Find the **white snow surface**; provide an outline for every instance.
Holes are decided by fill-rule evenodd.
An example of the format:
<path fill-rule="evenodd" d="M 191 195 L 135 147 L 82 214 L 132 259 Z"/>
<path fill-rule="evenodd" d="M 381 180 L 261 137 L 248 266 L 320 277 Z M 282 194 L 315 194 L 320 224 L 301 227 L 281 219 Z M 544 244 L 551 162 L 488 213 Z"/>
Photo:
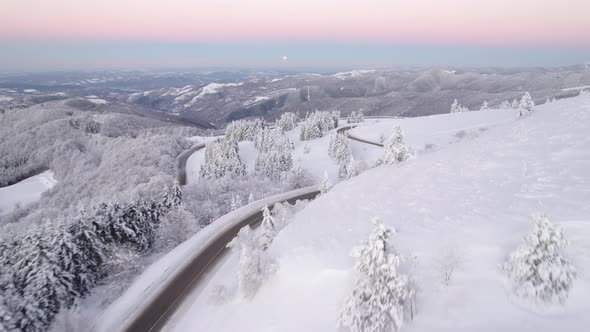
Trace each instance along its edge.
<path fill-rule="evenodd" d="M 568 91 L 579 90 L 590 89 L 590 85 L 583 85 L 585 86 L 580 86 L 564 88 L 560 89 L 563 91 Z"/>
<path fill-rule="evenodd" d="M 108 104 L 108 101 L 104 100 L 105 99 L 95 98 L 88 98 L 87 96 L 87 100 L 95 104 L 100 105 Z"/>
<path fill-rule="evenodd" d="M 8 96 L 4 96 L 0 95 L 0 102 L 5 102 L 13 100 L 13 98 Z"/>
<path fill-rule="evenodd" d="M 376 72 L 376 70 L 351 70 L 353 71 L 344 72 L 340 72 L 333 75 L 333 77 L 335 77 L 341 79 L 354 78 L 363 76 L 363 75 Z"/>
<path fill-rule="evenodd" d="M 220 90 L 225 87 L 229 87 L 238 86 L 242 85 L 244 83 L 210 83 L 203 87 L 202 88 L 200 94 L 195 98 L 200 98 L 208 94 L 212 94 L 216 93 Z"/>
<path fill-rule="evenodd" d="M 4 215 L 10 213 L 18 205 L 23 206 L 36 201 L 40 198 L 42 193 L 52 188 L 57 182 L 52 171 L 46 171 L 28 178 L 10 186 L 0 188 L 0 215 Z"/>
<path fill-rule="evenodd" d="M 512 121 L 499 120 L 505 115 L 496 111 L 485 126 L 490 128 L 472 139 L 464 140 L 418 156 L 396 166 L 382 166 L 369 170 L 350 180 L 337 184 L 331 191 L 312 202 L 277 236 L 270 249 L 278 263 L 278 271 L 268 279 L 252 300 L 244 300 L 235 295 L 238 265 L 236 255 L 226 259 L 189 305 L 183 308 L 184 314 L 171 322 L 168 331 L 326 331 L 340 331 L 336 322 L 340 306 L 352 290 L 355 278 L 350 250 L 366 239 L 372 227 L 369 219 L 378 215 L 385 224 L 398 230 L 391 242 L 407 260 L 401 272 L 413 274 L 418 288 L 416 318 L 404 325 L 401 331 L 586 331 L 590 321 L 590 218 L 590 96 L 584 95 L 538 106 L 532 116 Z M 544 211 L 553 222 L 562 227 L 570 244 L 563 254 L 577 267 L 578 275 L 569 298 L 562 307 L 546 309 L 525 307 L 509 295 L 500 266 L 532 228 L 528 215 Z M 435 263 L 446 249 L 452 249 L 461 258 L 449 285 L 444 287 Z M 426 133 L 448 130 L 443 117 L 423 118 Z M 457 120 L 486 113 L 474 112 L 452 115 Z M 220 289 L 227 289 L 225 297 L 212 294 Z M 409 140 L 412 131 L 407 128 Z"/>
<path fill-rule="evenodd" d="M 518 115 L 518 111 L 511 109 L 491 109 L 483 111 L 441 114 L 423 117 L 396 119 L 377 119 L 368 121 L 351 130 L 349 134 L 371 141 L 378 142 L 382 134 L 386 140 L 390 137 L 395 126 L 400 125 L 404 132 L 406 141 L 415 151 L 422 151 L 426 149 L 433 149 L 447 144 L 459 142 L 464 139 L 471 139 L 476 137 L 491 128 L 498 125 L 514 122 Z"/>
<path fill-rule="evenodd" d="M 257 103 L 261 101 L 268 100 L 271 98 L 267 96 L 256 96 L 250 100 L 243 103 L 243 106 L 248 106 Z"/>

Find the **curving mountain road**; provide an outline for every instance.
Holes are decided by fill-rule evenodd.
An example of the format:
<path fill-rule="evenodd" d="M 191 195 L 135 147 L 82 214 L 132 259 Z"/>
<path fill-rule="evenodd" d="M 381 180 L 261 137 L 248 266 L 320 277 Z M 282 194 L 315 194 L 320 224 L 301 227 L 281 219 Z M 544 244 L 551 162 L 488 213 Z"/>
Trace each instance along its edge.
<path fill-rule="evenodd" d="M 373 145 L 381 147 L 383 147 L 383 144 L 363 139 L 352 135 L 348 133 L 348 131 L 356 127 L 358 125 L 347 125 L 349 126 L 342 127 L 337 130 L 338 133 L 343 134 L 348 138 L 359 142 Z"/>
<path fill-rule="evenodd" d="M 188 259 L 187 263 L 161 287 L 156 295 L 148 299 L 142 308 L 131 316 L 118 330 L 122 331 L 137 332 L 158 331 L 163 328 L 177 308 L 179 308 L 191 291 L 214 265 L 219 258 L 228 250 L 226 246 L 237 234 L 240 229 L 247 225 L 257 226 L 262 220 L 262 210 L 256 208 L 231 226 L 212 238 L 204 248 Z M 281 194 L 279 199 L 268 202 L 259 203 L 255 202 L 250 205 L 262 204 L 270 207 L 279 202 L 287 202 L 292 204 L 299 200 L 314 199 L 320 192 L 314 187 L 296 190 L 291 193 Z M 246 206 L 246 210 L 252 210 L 252 207 Z"/>
<path fill-rule="evenodd" d="M 182 152 L 177 158 L 177 180 L 180 185 L 187 185 L 187 174 L 186 165 L 189 157 L 194 153 L 206 147 L 206 143 L 201 143 L 194 146 L 189 149 Z"/>
<path fill-rule="evenodd" d="M 277 202 L 287 202 L 292 204 L 299 200 L 314 199 L 320 193 L 315 186 L 277 195 L 277 200 L 266 200 L 253 203 L 240 209 L 249 211 L 249 213 L 237 219 L 228 227 L 209 239 L 203 248 L 187 259 L 183 266 L 172 275 L 162 286 L 155 295 L 147 299 L 143 306 L 127 318 L 117 331 L 136 332 L 158 331 L 162 329 L 170 319 L 174 313 L 183 303 L 191 292 L 227 251 L 226 245 L 235 237 L 241 228 L 247 225 L 258 226 L 262 220 L 261 204 L 271 207 Z M 187 182 L 186 165 L 189 157 L 194 153 L 204 148 L 205 142 L 194 146 L 180 154 L 177 159 L 178 163 L 177 175 L 178 183 L 184 186 Z M 357 125 L 349 125 L 338 129 L 337 133 L 343 133 L 349 138 L 364 143 L 380 146 L 383 145 L 352 136 L 345 133 Z M 231 222 L 228 220 L 220 220 L 218 222 Z"/>

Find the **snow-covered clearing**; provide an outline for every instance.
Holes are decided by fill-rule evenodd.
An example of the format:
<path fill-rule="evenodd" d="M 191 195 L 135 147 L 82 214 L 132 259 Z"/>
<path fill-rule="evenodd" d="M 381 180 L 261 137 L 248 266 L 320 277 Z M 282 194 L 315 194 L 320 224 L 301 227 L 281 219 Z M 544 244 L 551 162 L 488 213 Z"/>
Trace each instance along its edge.
<path fill-rule="evenodd" d="M 13 98 L 8 96 L 4 96 L 0 95 L 0 102 L 7 102 L 13 100 Z"/>
<path fill-rule="evenodd" d="M 278 261 L 279 270 L 267 280 L 253 300 L 244 300 L 235 295 L 238 265 L 235 257 L 230 257 L 220 266 L 216 276 L 205 285 L 184 316 L 168 327 L 171 331 L 339 331 L 336 321 L 340 306 L 352 290 L 355 278 L 349 253 L 354 246 L 364 241 L 372 228 L 370 219 L 377 215 L 389 226 L 399 230 L 393 238 L 394 247 L 408 259 L 402 272 L 413 274 L 419 291 L 417 297 L 417 316 L 403 327 L 404 331 L 585 331 L 590 323 L 590 259 L 588 255 L 590 236 L 590 97 L 585 95 L 539 106 L 530 117 L 514 121 L 496 110 L 488 120 L 466 121 L 459 128 L 488 127 L 474 139 L 464 140 L 418 156 L 396 166 L 380 166 L 335 186 L 330 192 L 310 203 L 276 238 L 270 249 Z M 499 267 L 532 228 L 528 215 L 535 212 L 545 212 L 553 222 L 562 227 L 570 244 L 565 253 L 579 271 L 569 298 L 563 307 L 540 311 L 523 307 L 511 299 L 504 285 L 504 274 Z M 446 120 L 483 116 L 487 113 L 475 112 L 408 120 L 405 130 L 412 141 L 412 127 L 422 122 L 426 132 L 456 131 L 458 127 L 444 124 Z M 458 263 L 447 287 L 443 283 L 438 264 L 444 252 L 453 252 Z M 417 145 L 440 142 L 416 138 Z"/>
<path fill-rule="evenodd" d="M 22 206 L 36 201 L 40 198 L 42 193 L 53 187 L 57 182 L 55 179 L 52 171 L 46 171 L 44 172 L 26 179 L 10 186 L 0 188 L 0 216 L 9 213 L 18 206 Z"/>
<path fill-rule="evenodd" d="M 351 70 L 353 71 L 344 72 L 340 72 L 333 75 L 333 77 L 335 77 L 341 79 L 354 78 L 363 76 L 363 75 L 376 72 L 376 70 Z"/>
<path fill-rule="evenodd" d="M 255 104 L 261 101 L 268 100 L 271 98 L 267 96 L 256 96 L 250 100 L 243 103 L 243 106 L 247 106 Z"/>
<path fill-rule="evenodd" d="M 484 111 L 477 111 L 458 113 L 441 114 L 423 117 L 396 119 L 381 119 L 369 120 L 361 124 L 356 128 L 351 130 L 350 134 L 370 141 L 379 142 L 382 134 L 386 139 L 390 137 L 394 126 L 398 125 L 402 126 L 406 138 L 406 142 L 415 150 L 419 152 L 436 148 L 443 145 L 454 143 L 466 138 L 474 138 L 494 126 L 515 121 L 518 114 L 518 110 L 508 109 L 492 109 Z"/>
<path fill-rule="evenodd" d="M 222 83 L 224 84 L 218 83 L 211 83 L 203 87 L 202 88 L 200 94 L 195 97 L 197 99 L 202 97 L 208 94 L 212 94 L 216 93 L 220 90 L 225 87 L 230 87 L 239 86 L 243 84 L 242 82 L 238 83 Z"/>
<path fill-rule="evenodd" d="M 87 100 L 95 104 L 100 105 L 108 104 L 108 101 L 104 100 L 105 99 L 95 98 L 88 98 L 87 96 Z"/>

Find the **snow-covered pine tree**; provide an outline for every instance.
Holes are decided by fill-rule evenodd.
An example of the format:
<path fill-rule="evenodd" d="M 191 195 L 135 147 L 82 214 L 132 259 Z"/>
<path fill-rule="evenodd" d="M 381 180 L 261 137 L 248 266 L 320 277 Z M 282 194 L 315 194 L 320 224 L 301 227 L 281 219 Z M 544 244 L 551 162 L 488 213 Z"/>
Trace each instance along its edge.
<path fill-rule="evenodd" d="M 338 163 L 347 162 L 350 157 L 352 153 L 350 146 L 348 141 L 344 135 L 334 132 L 333 133 L 330 138 L 329 148 L 328 155 Z"/>
<path fill-rule="evenodd" d="M 233 121 L 226 127 L 225 136 L 226 140 L 236 143 L 246 140 L 250 141 L 254 140 L 254 137 L 260 128 L 264 126 L 263 119 L 255 119 L 253 120 L 241 120 Z"/>
<path fill-rule="evenodd" d="M 106 259 L 105 253 L 107 249 L 96 229 L 96 225 L 81 212 L 81 216 L 73 223 L 67 226 L 67 231 L 71 236 L 75 246 L 73 253 L 69 255 L 71 259 L 69 268 L 74 270 L 74 289 L 82 296 L 89 293 L 102 277 L 101 268 Z"/>
<path fill-rule="evenodd" d="M 546 104 L 550 103 L 552 101 L 548 98 L 546 98 L 545 103 Z"/>
<path fill-rule="evenodd" d="M 175 181 L 171 191 L 172 204 L 172 208 L 177 208 L 182 202 L 183 195 L 182 190 L 178 182 L 176 181 Z"/>
<path fill-rule="evenodd" d="M 325 132 L 333 129 L 337 127 L 340 115 L 340 111 L 326 112 L 328 111 L 321 112 L 316 110 L 315 112 L 308 114 L 302 126 L 301 131 L 300 138 L 302 141 L 315 139 L 323 136 Z"/>
<path fill-rule="evenodd" d="M 182 200 L 182 191 L 177 181 L 175 181 L 171 190 L 165 189 L 164 190 L 162 195 L 162 199 L 160 205 L 162 212 L 167 212 L 177 208 L 181 204 Z"/>
<path fill-rule="evenodd" d="M 508 262 L 504 265 L 504 269 L 508 276 L 511 288 L 517 296 L 537 302 L 549 304 L 558 302 L 563 303 L 566 299 L 576 276 L 576 271 L 572 264 L 561 255 L 561 249 L 567 245 L 562 230 L 551 223 L 546 215 L 533 215 L 532 219 L 534 223 L 533 232 L 524 238 L 524 242 L 510 256 Z"/>
<path fill-rule="evenodd" d="M 462 112 L 462 107 L 459 103 L 457 99 L 454 99 L 454 100 L 450 108 L 450 113 L 455 113 Z"/>
<path fill-rule="evenodd" d="M 290 152 L 282 153 L 276 149 L 272 149 L 267 152 L 263 152 L 259 153 L 258 157 L 255 163 L 255 169 L 258 174 L 261 174 L 275 181 L 280 180 L 283 173 L 290 171 L 293 167 L 293 160 Z"/>
<path fill-rule="evenodd" d="M 282 132 L 286 132 L 291 130 L 295 128 L 297 124 L 297 117 L 295 113 L 287 112 L 288 113 L 283 113 L 276 123 L 276 127 L 280 129 Z"/>
<path fill-rule="evenodd" d="M 409 158 L 410 154 L 410 150 L 404 142 L 404 135 L 402 130 L 400 126 L 396 126 L 393 131 L 392 135 L 386 144 L 384 145 L 382 153 L 380 157 L 377 161 L 377 165 L 383 165 L 381 164 L 390 165 L 395 164 L 404 161 Z"/>
<path fill-rule="evenodd" d="M 506 100 L 504 101 L 500 104 L 500 109 L 510 109 L 511 107 L 511 105 L 509 101 Z"/>
<path fill-rule="evenodd" d="M 480 111 L 487 110 L 489 109 L 489 106 L 487 101 L 484 101 L 482 104 L 481 109 L 480 107 Z"/>
<path fill-rule="evenodd" d="M 364 114 L 362 110 L 363 109 L 360 109 L 358 114 L 357 117 L 358 122 L 360 123 L 364 122 L 365 118 Z"/>
<path fill-rule="evenodd" d="M 14 293 L 14 289 L 13 284 L 9 286 L 8 282 L 4 283 L 0 279 L 0 289 L 2 292 L 2 296 L 0 296 L 0 332 L 11 332 L 16 330 L 16 321 L 14 315 L 14 311 L 10 306 L 18 301 L 18 297 Z M 3 273 L 6 273 L 6 268 L 3 267 Z"/>
<path fill-rule="evenodd" d="M 239 194 L 237 194 L 231 196 L 231 200 L 230 207 L 231 211 L 235 210 L 241 207 L 242 205 L 242 200 Z"/>
<path fill-rule="evenodd" d="M 358 274 L 358 278 L 352 294 L 347 298 L 341 311 L 338 319 L 340 326 L 348 328 L 352 332 L 374 332 L 397 331 L 402 327 L 406 311 L 410 309 L 410 303 L 413 291 L 407 277 L 399 274 L 399 266 L 402 259 L 389 244 L 390 238 L 395 231 L 385 227 L 378 218 L 373 218 L 374 229 L 367 242 L 353 250 L 352 256 L 355 260 L 354 267 Z"/>
<path fill-rule="evenodd" d="M 206 145 L 205 152 L 205 159 L 200 169 L 200 176 L 208 178 L 217 178 L 229 175 L 233 175 L 242 176 L 246 174 L 245 166 L 241 161 L 239 157 L 237 143 L 229 141 L 223 141 L 219 142 L 213 142 Z"/>
<path fill-rule="evenodd" d="M 531 96 L 528 91 L 527 91 L 522 97 L 519 104 L 519 113 L 521 117 L 524 116 L 531 114 L 535 105 L 534 101 L 533 101 Z"/>
<path fill-rule="evenodd" d="M 293 145 L 284 134 L 277 130 L 272 130 L 271 132 L 264 134 L 267 138 L 260 141 L 259 150 L 259 154 L 255 163 L 255 169 L 257 173 L 264 175 L 273 180 L 276 181 L 280 179 L 283 173 L 290 171 L 293 166 L 293 159 L 290 151 L 293 149 Z"/>
<path fill-rule="evenodd" d="M 360 174 L 360 167 L 358 161 L 356 161 L 352 155 L 351 155 L 346 163 L 345 170 L 346 170 L 346 174 L 345 179 L 347 179 L 347 180 Z"/>
<path fill-rule="evenodd" d="M 517 99 L 514 99 L 511 105 L 512 109 L 518 109 L 519 107 L 519 103 Z"/>
<path fill-rule="evenodd" d="M 249 204 L 255 201 L 254 196 L 251 192 L 248 197 L 248 204 Z"/>
<path fill-rule="evenodd" d="M 239 251 L 240 257 L 238 276 L 238 285 L 241 295 L 245 298 L 249 299 L 254 296 L 262 284 L 264 280 L 272 270 L 272 264 L 265 250 L 261 249 L 259 238 L 256 233 L 252 231 L 249 224 L 240 230 L 237 235 L 226 247 Z"/>
<path fill-rule="evenodd" d="M 258 241 L 259 245 L 262 250 L 267 250 L 276 235 L 276 224 L 273 216 L 272 215 L 267 205 L 262 209 L 263 219 L 260 228 L 258 232 Z"/>
<path fill-rule="evenodd" d="M 328 192 L 332 187 L 332 185 L 329 179 L 328 174 L 325 170 L 325 172 L 319 187 L 320 194 L 324 194 Z"/>

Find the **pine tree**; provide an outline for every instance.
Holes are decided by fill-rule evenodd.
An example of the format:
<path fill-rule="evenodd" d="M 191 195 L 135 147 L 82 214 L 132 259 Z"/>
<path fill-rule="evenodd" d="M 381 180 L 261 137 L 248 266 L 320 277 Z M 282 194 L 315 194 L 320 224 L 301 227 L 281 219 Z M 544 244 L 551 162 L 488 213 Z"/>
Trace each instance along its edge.
<path fill-rule="evenodd" d="M 238 275 L 238 285 L 240 292 L 243 297 L 248 299 L 254 296 L 262 284 L 264 280 L 271 271 L 271 262 L 265 251 L 261 248 L 258 236 L 251 229 L 249 224 L 240 230 L 237 236 L 226 246 L 240 252 L 240 259 Z"/>
<path fill-rule="evenodd" d="M 511 108 L 511 105 L 509 101 L 506 100 L 502 102 L 500 106 L 500 109 L 507 109 Z"/>
<path fill-rule="evenodd" d="M 382 153 L 380 157 L 377 162 L 377 165 L 385 164 L 386 165 L 390 165 L 398 163 L 404 161 L 410 157 L 410 151 L 404 142 L 404 137 L 403 132 L 400 126 L 396 126 L 393 131 L 392 135 L 388 142 L 384 145 Z"/>
<path fill-rule="evenodd" d="M 487 101 L 484 101 L 482 104 L 481 109 L 480 107 L 480 111 L 487 110 L 489 109 L 489 106 Z"/>
<path fill-rule="evenodd" d="M 326 171 L 325 170 L 323 178 L 318 189 L 319 189 L 320 193 L 323 194 L 327 193 L 332 187 L 332 184 L 330 183 L 328 175 Z"/>
<path fill-rule="evenodd" d="M 176 181 L 175 181 L 171 191 L 172 205 L 173 208 L 177 208 L 182 202 L 183 195 L 182 190 L 178 182 Z"/>
<path fill-rule="evenodd" d="M 521 99 L 518 108 L 519 106 L 520 113 L 519 113 L 521 117 L 524 116 L 531 114 L 535 105 L 535 104 L 529 92 L 525 92 Z"/>
<path fill-rule="evenodd" d="M 342 163 L 341 165 L 344 165 L 344 176 L 343 178 L 347 180 L 358 175 L 360 172 L 359 168 L 359 164 L 351 155 L 346 163 Z"/>
<path fill-rule="evenodd" d="M 576 271 L 570 262 L 561 256 L 560 250 L 567 245 L 562 230 L 554 226 L 545 215 L 536 215 L 532 217 L 534 224 L 533 232 L 524 238 L 524 243 L 511 254 L 508 262 L 503 266 L 508 276 L 512 289 L 517 296 L 543 303 L 563 303 L 566 299 L 576 276 Z"/>
<path fill-rule="evenodd" d="M 232 211 L 237 209 L 241 207 L 242 206 L 242 202 L 241 198 L 237 193 L 236 195 L 232 195 L 231 198 L 230 208 Z"/>
<path fill-rule="evenodd" d="M 249 204 L 255 201 L 254 196 L 251 192 L 248 197 L 248 204 Z"/>
<path fill-rule="evenodd" d="M 514 109 L 518 109 L 519 107 L 519 103 L 517 99 L 514 99 L 511 105 L 512 108 Z"/>
<path fill-rule="evenodd" d="M 205 152 L 205 159 L 200 169 L 200 176 L 208 178 L 217 178 L 230 175 L 242 176 L 246 174 L 246 170 L 245 166 L 241 161 L 239 157 L 237 143 L 230 141 L 224 141 L 220 142 L 213 142 L 206 145 Z"/>
<path fill-rule="evenodd" d="M 328 155 L 338 163 L 346 162 L 351 158 L 352 151 L 349 145 L 348 141 L 344 135 L 334 132 L 333 133 L 330 138 L 329 148 Z"/>
<path fill-rule="evenodd" d="M 373 218 L 374 229 L 367 242 L 353 250 L 352 256 L 355 260 L 355 269 L 359 275 L 353 292 L 346 300 L 339 316 L 339 324 L 353 332 L 374 332 L 397 331 L 402 327 L 406 310 L 409 310 L 410 303 L 413 291 L 407 277 L 400 275 L 398 269 L 402 259 L 389 244 L 390 237 L 394 232 L 384 226 L 378 218 Z"/>
<path fill-rule="evenodd" d="M 276 225 L 275 220 L 272 216 L 268 206 L 266 206 L 262 209 L 263 219 L 260 228 L 258 236 L 259 245 L 262 250 L 267 250 L 274 238 L 276 234 Z"/>
<path fill-rule="evenodd" d="M 291 130 L 295 128 L 297 124 L 297 117 L 295 113 L 286 112 L 288 113 L 283 113 L 276 123 L 277 128 L 279 128 L 282 132 L 286 132 Z"/>
<path fill-rule="evenodd" d="M 454 100 L 452 104 L 450 109 L 450 113 L 455 113 L 462 112 L 462 107 L 459 103 L 457 99 L 454 99 Z"/>

